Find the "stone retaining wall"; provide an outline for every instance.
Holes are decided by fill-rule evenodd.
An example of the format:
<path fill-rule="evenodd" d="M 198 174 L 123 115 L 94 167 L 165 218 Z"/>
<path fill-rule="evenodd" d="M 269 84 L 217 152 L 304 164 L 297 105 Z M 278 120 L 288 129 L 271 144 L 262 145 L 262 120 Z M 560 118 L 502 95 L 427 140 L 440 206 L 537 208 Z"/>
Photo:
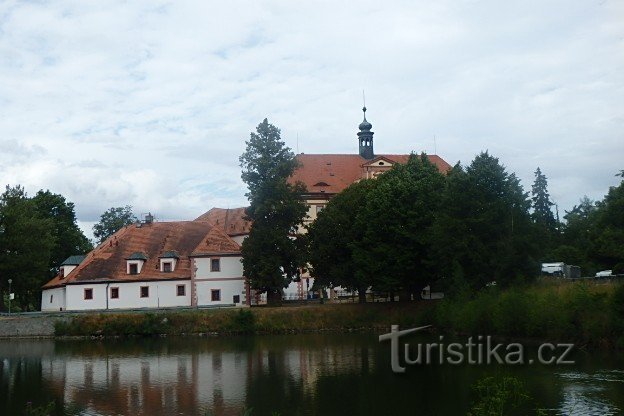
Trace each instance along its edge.
<path fill-rule="evenodd" d="M 0 338 L 35 337 L 54 337 L 54 323 L 59 320 L 67 321 L 72 318 L 68 316 L 51 316 L 47 315 L 35 316 L 0 316 Z"/>

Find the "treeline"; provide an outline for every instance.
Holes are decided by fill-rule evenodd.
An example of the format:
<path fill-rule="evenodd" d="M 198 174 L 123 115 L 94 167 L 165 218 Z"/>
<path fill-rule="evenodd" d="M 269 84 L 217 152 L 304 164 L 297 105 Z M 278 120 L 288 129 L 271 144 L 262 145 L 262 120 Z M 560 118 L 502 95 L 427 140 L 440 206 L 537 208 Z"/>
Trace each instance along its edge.
<path fill-rule="evenodd" d="M 22 186 L 11 187 L 7 186 L 4 193 L 0 194 L 0 294 L 0 310 L 6 310 L 9 285 L 8 281 L 11 280 L 11 290 L 16 294 L 12 304 L 14 310 L 27 311 L 40 309 L 40 287 L 55 275 L 59 266 L 68 256 L 87 252 L 92 249 L 92 244 L 77 226 L 74 204 L 68 201 L 61 195 L 41 190 L 36 195 L 29 197 Z"/>
<path fill-rule="evenodd" d="M 618 271 L 624 267 L 624 184 L 611 188 L 604 200 L 596 203 L 584 199 L 564 216 L 565 222 L 561 222 L 553 213 L 545 176 L 538 167 L 531 193 L 525 192 L 516 175 L 508 172 L 498 159 L 486 152 L 479 154 L 467 167 L 457 164 L 445 176 L 423 155 L 412 155 L 406 165 L 396 165 L 388 172 L 373 180 L 363 180 L 352 185 L 332 199 L 309 227 L 307 237 L 309 261 L 317 285 L 327 287 L 340 286 L 363 294 L 367 288 L 393 295 L 399 294 L 403 299 L 418 298 L 423 287 L 439 281 L 448 293 L 480 289 L 493 283 L 503 287 L 531 280 L 539 275 L 541 262 L 560 261 L 581 266 L 584 275 L 606 268 Z"/>

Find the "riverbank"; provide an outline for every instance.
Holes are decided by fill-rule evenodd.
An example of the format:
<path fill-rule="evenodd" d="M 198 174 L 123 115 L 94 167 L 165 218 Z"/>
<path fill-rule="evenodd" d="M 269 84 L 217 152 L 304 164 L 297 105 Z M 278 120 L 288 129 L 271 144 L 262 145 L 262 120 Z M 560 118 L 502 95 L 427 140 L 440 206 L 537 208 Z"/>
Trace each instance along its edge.
<path fill-rule="evenodd" d="M 281 334 L 311 332 L 341 332 L 368 331 L 387 332 L 391 325 L 398 325 L 403 328 L 432 324 L 442 333 L 452 333 L 464 335 L 491 335 L 498 338 L 527 342 L 574 342 L 578 347 L 624 348 L 624 285 L 616 283 L 574 282 L 548 281 L 522 287 L 503 290 L 488 288 L 476 294 L 460 296 L 453 299 L 404 303 L 335 304 L 274 307 L 257 307 L 241 309 L 179 310 L 108 313 L 86 313 L 74 315 L 40 316 L 0 319 L 0 337 L 107 336 L 119 336 L 263 334 Z"/>
<path fill-rule="evenodd" d="M 431 320 L 436 302 L 416 302 L 411 303 L 332 304 L 290 307 L 259 307 L 240 309 L 200 310 L 196 311 L 171 311 L 156 313 L 110 314 L 92 314 L 76 316 L 69 320 L 59 321 L 55 327 L 55 336 L 123 336 L 219 334 L 277 334 L 330 331 L 335 332 L 368 331 L 387 331 L 393 323 L 405 327 L 420 325 Z"/>
<path fill-rule="evenodd" d="M 433 322 L 438 327 L 456 333 L 468 335 L 493 335 L 499 338 L 548 342 L 573 342 L 579 347 L 624 348 L 624 284 L 616 282 L 601 282 L 589 281 L 569 282 L 557 280 L 545 280 L 529 286 L 512 288 L 505 290 L 489 288 L 471 296 L 466 295 L 442 302 L 436 308 Z"/>

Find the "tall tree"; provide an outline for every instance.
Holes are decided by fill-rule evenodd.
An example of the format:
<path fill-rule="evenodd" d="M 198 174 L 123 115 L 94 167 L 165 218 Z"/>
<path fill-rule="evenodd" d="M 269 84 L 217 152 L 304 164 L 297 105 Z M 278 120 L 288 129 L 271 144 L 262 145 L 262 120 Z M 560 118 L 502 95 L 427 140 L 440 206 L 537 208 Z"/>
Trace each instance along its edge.
<path fill-rule="evenodd" d="M 104 212 L 101 216 L 99 222 L 93 226 L 93 233 L 99 244 L 107 238 L 125 226 L 135 223 L 139 219 L 132 213 L 132 206 L 127 205 L 123 207 L 113 207 Z"/>
<path fill-rule="evenodd" d="M 551 207 L 555 205 L 550 199 L 550 194 L 549 196 L 547 177 L 542 173 L 540 168 L 538 167 L 535 172 L 535 179 L 532 186 L 531 199 L 531 203 L 533 211 L 532 215 L 536 223 L 542 227 L 549 229 L 554 229 L 556 222 Z"/>
<path fill-rule="evenodd" d="M 362 240 L 354 242 L 354 256 L 358 272 L 367 275 L 376 290 L 400 294 L 401 300 L 418 299 L 423 288 L 440 277 L 438 264 L 432 250 L 434 219 L 440 207 L 441 195 L 444 185 L 444 177 L 424 154 L 420 156 L 412 154 L 405 165 L 395 164 L 390 171 L 380 176 L 371 194 L 357 216 L 357 226 L 364 230 Z"/>
<path fill-rule="evenodd" d="M 340 286 L 348 290 L 358 291 L 360 303 L 366 302 L 366 292 L 373 282 L 368 274 L 358 271 L 353 254 L 354 245 L 363 239 L 364 229 L 357 224 L 357 214 L 365 205 L 378 181 L 371 179 L 354 183 L 330 200 L 325 208 L 319 214 L 316 220 L 309 226 L 307 235 L 311 267 L 311 274 L 315 279 L 315 284 L 327 287 L 333 287 Z"/>
<path fill-rule="evenodd" d="M 282 291 L 299 273 L 300 268 L 305 265 L 305 254 L 301 242 L 295 234 L 297 227 L 301 226 L 307 211 L 304 201 L 299 196 L 306 190 L 302 183 L 290 184 L 287 180 L 294 172 L 298 165 L 294 154 L 281 139 L 280 130 L 264 119 L 250 135 L 250 140 L 246 142 L 246 149 L 239 159 L 242 170 L 242 180 L 247 184 L 249 191 L 246 195 L 251 203 L 245 214 L 253 222 L 249 235 L 242 244 L 243 267 L 245 275 L 249 280 L 251 288 L 261 293 L 267 292 L 267 301 L 271 304 L 281 304 Z"/>
<path fill-rule="evenodd" d="M 538 256 L 541 261 L 557 261 L 553 257 L 553 247 L 558 243 L 559 231 L 558 222 L 555 218 L 551 208 L 555 205 L 551 200 L 549 195 L 547 178 L 538 166 L 535 172 L 535 179 L 532 187 L 531 196 L 532 218 L 535 225 L 534 229 L 535 233 L 535 241 L 539 251 Z"/>
<path fill-rule="evenodd" d="M 529 212 L 530 202 L 517 177 L 507 172 L 497 159 L 486 152 L 479 154 L 465 170 L 458 164 L 450 174 L 436 228 L 438 232 L 436 242 L 440 255 L 446 262 L 445 272 L 448 276 L 461 275 L 474 288 L 480 288 L 489 282 L 495 281 L 499 284 L 510 284 L 518 278 L 534 276 L 537 268 L 535 257 L 536 249 L 532 240 L 533 232 L 532 222 Z"/>
<path fill-rule="evenodd" d="M 5 191 L 0 197 L 0 285 L 3 290 L 8 287 L 8 279 L 12 279 L 12 288 L 16 296 L 16 303 L 24 310 L 34 310 L 39 308 L 40 298 L 40 287 L 46 282 L 49 277 L 51 252 L 54 248 L 54 225 L 52 220 L 41 215 L 32 199 L 28 198 L 23 188 L 19 186 L 13 188 L 8 186 Z"/>
<path fill-rule="evenodd" d="M 594 249 L 592 254 L 599 265 L 606 269 L 613 269 L 615 273 L 624 273 L 624 179 L 618 186 L 610 187 L 609 191 L 602 202 L 598 204 L 598 209 L 596 215 L 596 220 Z M 623 176 L 623 172 L 615 176 Z"/>
<path fill-rule="evenodd" d="M 78 226 L 75 211 L 75 207 L 73 203 L 67 201 L 61 194 L 54 194 L 47 190 L 45 191 L 41 190 L 32 198 L 37 210 L 42 217 L 51 219 L 53 224 L 53 236 L 55 240 L 55 244 L 51 254 L 50 265 L 50 269 L 56 269 L 68 257 L 72 255 L 86 253 L 93 248 L 91 243 Z"/>

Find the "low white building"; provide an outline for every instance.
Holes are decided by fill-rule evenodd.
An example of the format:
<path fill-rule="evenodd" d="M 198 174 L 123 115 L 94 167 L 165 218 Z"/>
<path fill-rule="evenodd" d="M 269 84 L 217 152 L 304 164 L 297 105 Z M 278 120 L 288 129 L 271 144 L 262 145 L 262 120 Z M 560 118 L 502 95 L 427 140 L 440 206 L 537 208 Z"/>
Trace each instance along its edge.
<path fill-rule="evenodd" d="M 72 256 L 63 263 L 57 276 L 45 285 L 42 292 L 42 311 L 64 311 L 207 306 L 244 306 L 250 303 L 249 289 L 244 277 L 239 244 L 232 239 L 221 227 L 205 221 L 181 221 L 177 222 L 149 222 L 125 227 L 109 238 L 86 256 Z"/>

